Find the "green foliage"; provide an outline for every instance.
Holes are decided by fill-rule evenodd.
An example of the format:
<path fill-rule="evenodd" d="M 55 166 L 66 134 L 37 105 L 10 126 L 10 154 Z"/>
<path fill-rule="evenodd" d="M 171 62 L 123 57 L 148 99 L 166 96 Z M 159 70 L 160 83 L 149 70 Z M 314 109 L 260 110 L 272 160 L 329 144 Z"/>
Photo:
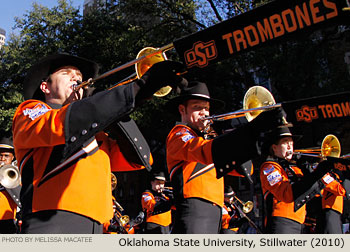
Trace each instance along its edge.
<path fill-rule="evenodd" d="M 0 108 L 0 122 L 1 134 L 10 134 L 12 117 L 17 106 L 22 100 L 22 84 L 26 73 L 30 66 L 44 55 L 60 52 L 75 54 L 98 62 L 101 67 L 100 74 L 135 59 L 138 51 L 147 46 L 158 47 L 166 45 L 177 39 L 196 32 L 226 19 L 239 15 L 269 1 L 270 0 L 243 0 L 239 1 L 225 0 L 119 0 L 117 5 L 105 5 L 106 1 L 100 1 L 99 8 L 83 16 L 66 0 L 58 0 L 56 7 L 48 8 L 34 2 L 31 9 L 26 12 L 23 17 L 16 18 L 16 28 L 20 31 L 19 35 L 11 34 L 6 44 L 0 51 L 0 94 L 2 101 Z M 226 102 L 226 107 L 217 113 L 233 111 L 241 108 L 244 94 L 250 86 L 261 84 L 256 78 L 256 73 L 262 73 L 271 83 L 272 92 L 277 102 L 347 90 L 349 81 L 349 68 L 344 62 L 344 54 L 349 51 L 349 31 L 345 28 L 339 33 L 338 26 L 320 31 L 304 34 L 297 38 L 284 41 L 276 45 L 267 46 L 248 53 L 241 54 L 201 70 L 192 70 L 183 76 L 190 80 L 196 79 L 207 83 L 212 96 Z M 164 109 L 166 101 L 177 94 L 173 93 L 165 98 L 156 98 L 135 111 L 132 115 L 148 139 L 164 140 L 169 129 L 177 119 Z M 106 89 L 135 72 L 132 66 L 95 83 L 98 89 Z M 168 51 L 167 55 L 169 59 L 178 60 L 178 55 L 173 51 Z"/>

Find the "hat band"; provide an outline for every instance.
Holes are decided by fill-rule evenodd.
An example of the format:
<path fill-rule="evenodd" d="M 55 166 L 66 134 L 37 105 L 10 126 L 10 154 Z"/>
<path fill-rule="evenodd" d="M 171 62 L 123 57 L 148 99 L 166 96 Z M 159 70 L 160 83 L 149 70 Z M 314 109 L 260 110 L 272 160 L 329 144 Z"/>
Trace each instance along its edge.
<path fill-rule="evenodd" d="M 191 94 L 191 96 L 196 96 L 208 99 L 209 99 L 211 98 L 207 95 L 199 94 Z"/>
<path fill-rule="evenodd" d="M 10 145 L 2 144 L 0 144 L 0 148 L 14 149 L 14 147 Z"/>
<path fill-rule="evenodd" d="M 231 196 L 235 193 L 232 192 L 228 192 L 230 193 L 224 193 L 224 196 Z"/>
<path fill-rule="evenodd" d="M 284 133 L 280 134 L 280 136 L 292 136 L 292 134 L 290 133 Z"/>

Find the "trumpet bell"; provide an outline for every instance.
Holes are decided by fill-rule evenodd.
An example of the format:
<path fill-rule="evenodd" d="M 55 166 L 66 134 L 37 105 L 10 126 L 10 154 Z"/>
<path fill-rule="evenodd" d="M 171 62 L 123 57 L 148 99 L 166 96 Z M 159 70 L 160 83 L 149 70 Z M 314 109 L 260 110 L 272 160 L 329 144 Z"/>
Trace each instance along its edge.
<path fill-rule="evenodd" d="M 3 165 L 0 169 L 0 183 L 6 188 L 10 188 L 8 189 L 14 188 L 20 185 L 21 180 L 20 175 L 18 168 L 12 165 L 8 164 L 7 165 Z"/>
<path fill-rule="evenodd" d="M 129 224 L 130 219 L 128 215 L 122 215 L 120 218 L 120 223 L 123 225 L 121 226 L 125 226 L 128 222 Z"/>
<path fill-rule="evenodd" d="M 112 172 L 111 175 L 111 185 L 112 191 L 116 189 L 117 185 L 117 178 Z"/>
<path fill-rule="evenodd" d="M 248 213 L 251 212 L 254 206 L 254 205 L 252 201 L 248 201 L 242 205 L 242 209 L 244 213 Z"/>
<path fill-rule="evenodd" d="M 321 153 L 322 157 L 328 157 L 326 156 L 333 157 L 340 157 L 341 150 L 341 146 L 339 141 L 337 137 L 331 134 L 328 134 L 323 140 L 321 146 Z"/>
<path fill-rule="evenodd" d="M 164 52 L 154 54 L 158 49 L 151 47 L 144 47 L 138 54 L 136 58 L 137 59 L 145 56 L 145 59 L 144 59 L 139 62 L 135 64 L 135 70 L 138 78 L 140 78 L 150 67 L 156 63 L 166 60 L 167 60 L 167 58 Z M 165 96 L 171 92 L 172 88 L 170 86 L 166 86 L 158 90 L 154 95 L 154 96 L 161 97 Z M 146 56 L 149 55 L 151 56 Z"/>
<path fill-rule="evenodd" d="M 243 102 L 243 110 L 247 110 L 250 109 L 255 108 L 272 105 L 276 104 L 275 100 L 270 91 L 265 88 L 261 86 L 254 86 L 250 88 L 249 88 L 244 97 Z M 246 113 L 245 112 L 245 116 L 249 123 L 251 121 L 259 115 L 264 110 L 258 110 Z"/>

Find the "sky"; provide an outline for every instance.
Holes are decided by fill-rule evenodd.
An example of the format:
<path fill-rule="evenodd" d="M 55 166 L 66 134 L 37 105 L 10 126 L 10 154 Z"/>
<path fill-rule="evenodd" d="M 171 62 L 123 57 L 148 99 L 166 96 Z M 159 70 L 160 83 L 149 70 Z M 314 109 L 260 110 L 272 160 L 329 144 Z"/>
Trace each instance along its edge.
<path fill-rule="evenodd" d="M 32 4 L 35 2 L 49 8 L 53 7 L 58 5 L 56 0 L 0 0 L 0 27 L 6 31 L 6 36 L 7 38 L 11 32 L 17 32 L 12 29 L 15 24 L 14 17 L 22 17 L 27 12 L 32 9 Z M 84 11 L 83 10 L 83 6 L 84 0 L 70 0 L 73 6 L 77 8 L 79 7 L 80 12 Z"/>

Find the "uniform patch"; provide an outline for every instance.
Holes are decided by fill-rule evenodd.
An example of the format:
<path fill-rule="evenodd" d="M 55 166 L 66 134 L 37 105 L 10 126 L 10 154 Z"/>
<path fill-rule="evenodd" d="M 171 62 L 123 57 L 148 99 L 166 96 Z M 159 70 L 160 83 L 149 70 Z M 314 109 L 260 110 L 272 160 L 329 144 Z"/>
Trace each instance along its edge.
<path fill-rule="evenodd" d="M 267 176 L 267 179 L 270 185 L 271 186 L 272 186 L 281 181 L 282 181 L 282 177 L 280 173 L 277 171 L 275 171 L 273 172 Z"/>
<path fill-rule="evenodd" d="M 222 211 L 222 215 L 228 214 L 228 212 L 223 206 Z"/>
<path fill-rule="evenodd" d="M 188 135 L 190 134 L 186 135 L 185 135 L 181 138 L 183 142 L 186 142 L 191 139 L 196 138 L 192 135 Z"/>
<path fill-rule="evenodd" d="M 27 116 L 32 120 L 34 120 L 44 114 L 50 110 L 45 104 L 39 103 L 31 109 L 27 108 L 28 109 L 23 110 L 23 114 L 26 116 Z"/>
<path fill-rule="evenodd" d="M 333 180 L 334 182 L 334 178 L 328 174 L 327 174 L 322 178 L 325 183 L 328 184 L 332 182 Z"/>
<path fill-rule="evenodd" d="M 268 165 L 268 166 L 263 169 L 263 174 L 265 175 L 269 174 L 275 170 L 274 166 L 271 164 Z"/>
<path fill-rule="evenodd" d="M 153 197 L 146 195 L 144 195 L 142 196 L 144 201 L 146 202 L 153 199 L 151 198 Z"/>

